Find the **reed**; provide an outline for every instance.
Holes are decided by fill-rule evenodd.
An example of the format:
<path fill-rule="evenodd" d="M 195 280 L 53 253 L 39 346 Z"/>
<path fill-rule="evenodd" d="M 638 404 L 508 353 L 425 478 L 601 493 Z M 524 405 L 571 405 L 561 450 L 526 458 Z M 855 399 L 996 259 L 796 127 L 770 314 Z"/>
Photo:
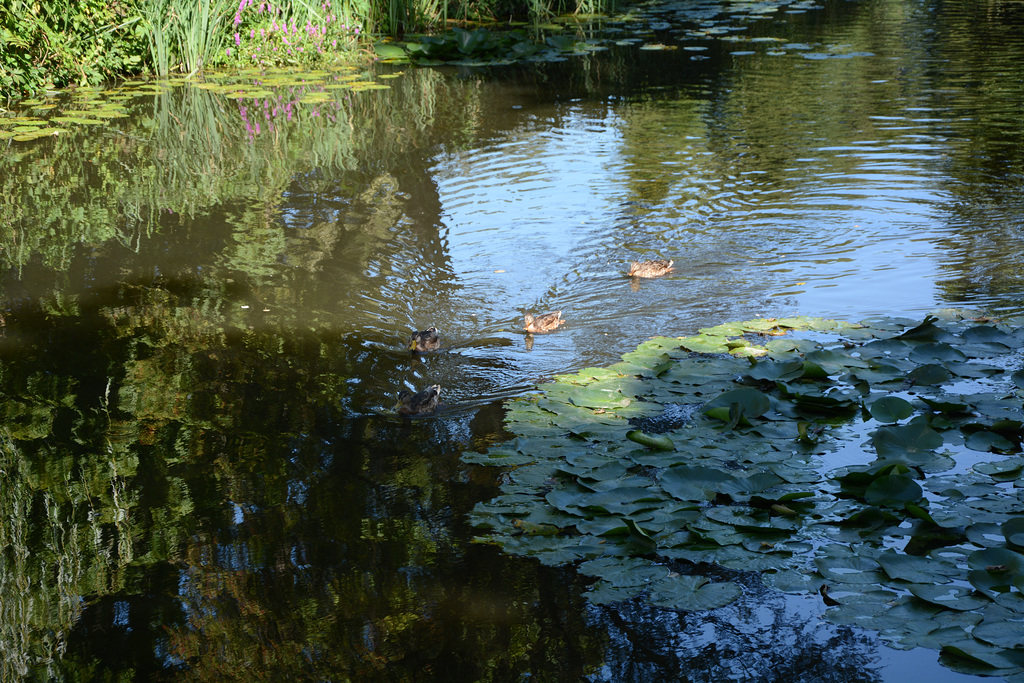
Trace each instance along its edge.
<path fill-rule="evenodd" d="M 178 69 L 191 75 L 202 70 L 203 66 L 211 63 L 227 44 L 230 36 L 230 21 L 234 0 L 209 0 L 205 2 L 195 2 L 191 0 L 144 0 L 140 6 L 140 12 L 148 25 L 147 38 L 153 63 L 158 76 L 165 76 Z"/>

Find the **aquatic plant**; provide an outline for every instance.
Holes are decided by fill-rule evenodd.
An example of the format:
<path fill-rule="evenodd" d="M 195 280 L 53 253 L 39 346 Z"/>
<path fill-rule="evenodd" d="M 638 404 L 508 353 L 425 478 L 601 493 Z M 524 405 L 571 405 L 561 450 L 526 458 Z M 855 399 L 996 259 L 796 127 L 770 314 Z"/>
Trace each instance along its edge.
<path fill-rule="evenodd" d="M 245 0 L 240 0 L 231 22 L 233 31 L 231 41 L 219 62 L 229 65 L 267 67 L 287 65 L 324 65 L 357 49 L 362 30 L 361 22 L 350 15 L 346 3 L 335 0 L 323 1 L 319 5 Z"/>
<path fill-rule="evenodd" d="M 481 528 L 480 540 L 552 565 L 572 564 L 595 581 L 587 597 L 600 604 L 639 598 L 670 609 L 705 610 L 724 606 L 743 595 L 741 576 L 755 571 L 768 585 L 784 592 L 821 592 L 833 620 L 875 629 L 896 646 L 940 649 L 957 670 L 1013 674 L 1024 672 L 1024 633 L 1016 627 L 1024 613 L 1024 525 L 1018 517 L 1024 480 L 1024 371 L 1020 370 L 1024 321 L 976 321 L 948 311 L 920 322 L 880 319 L 854 325 L 817 319 L 756 320 L 706 329 L 693 338 L 653 338 L 609 368 L 588 368 L 540 386 L 540 393 L 509 402 L 506 427 L 519 438 L 485 453 L 463 456 L 469 462 L 510 468 L 500 496 L 477 506 L 472 519 Z"/>

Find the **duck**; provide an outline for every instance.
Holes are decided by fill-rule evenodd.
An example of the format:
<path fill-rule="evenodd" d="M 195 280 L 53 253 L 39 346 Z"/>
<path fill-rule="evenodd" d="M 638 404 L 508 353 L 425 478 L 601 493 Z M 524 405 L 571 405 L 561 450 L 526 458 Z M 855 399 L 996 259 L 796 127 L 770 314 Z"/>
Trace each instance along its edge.
<path fill-rule="evenodd" d="M 441 391 L 441 387 L 435 384 L 430 386 L 424 390 L 414 394 L 406 390 L 402 390 L 398 392 L 398 402 L 397 410 L 399 414 L 406 415 L 412 415 L 428 413 L 432 412 L 436 409 Z"/>
<path fill-rule="evenodd" d="M 673 270 L 673 260 L 658 259 L 639 262 L 635 261 L 631 262 L 627 276 L 632 277 L 652 278 L 663 275 Z"/>
<path fill-rule="evenodd" d="M 423 331 L 413 332 L 410 339 L 409 346 L 409 350 L 413 352 L 425 352 L 438 349 L 440 345 L 439 335 L 435 327 L 433 326 Z"/>
<path fill-rule="evenodd" d="M 524 329 L 529 333 L 535 333 L 540 334 L 550 332 L 556 329 L 565 322 L 561 317 L 561 311 L 555 311 L 535 316 L 529 313 L 525 314 L 524 319 Z"/>

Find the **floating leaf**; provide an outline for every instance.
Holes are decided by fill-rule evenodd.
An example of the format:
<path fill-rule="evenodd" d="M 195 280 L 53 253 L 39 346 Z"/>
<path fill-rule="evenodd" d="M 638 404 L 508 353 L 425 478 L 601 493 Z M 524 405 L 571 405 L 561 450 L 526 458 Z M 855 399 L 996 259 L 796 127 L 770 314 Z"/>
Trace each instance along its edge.
<path fill-rule="evenodd" d="M 666 608 L 691 611 L 715 609 L 732 603 L 742 595 L 742 589 L 736 584 L 730 582 L 722 583 L 711 583 L 706 577 L 694 575 L 682 575 L 667 578 L 651 586 L 649 597 L 652 604 Z"/>
<path fill-rule="evenodd" d="M 725 482 L 734 483 L 736 478 L 732 475 L 717 468 L 684 465 L 670 468 L 664 471 L 657 479 L 666 492 L 679 499 L 695 501 L 706 500 L 712 500 Z"/>
<path fill-rule="evenodd" d="M 663 435 L 649 435 L 639 430 L 632 430 L 626 433 L 626 437 L 630 440 L 650 448 L 666 451 L 671 451 L 675 450 L 675 446 L 671 439 Z"/>
<path fill-rule="evenodd" d="M 888 423 L 895 423 L 912 415 L 914 411 L 913 406 L 906 400 L 896 396 L 885 396 L 875 401 L 870 405 L 869 410 L 872 416 L 878 421 Z"/>
<path fill-rule="evenodd" d="M 913 479 L 905 475 L 888 475 L 879 477 L 866 488 L 864 496 L 867 503 L 873 505 L 886 505 L 896 507 L 902 507 L 907 503 L 915 503 L 921 500 L 923 493 L 921 486 Z"/>
<path fill-rule="evenodd" d="M 930 603 L 958 611 L 965 610 L 977 609 L 989 604 L 988 600 L 975 594 L 973 590 L 953 585 L 911 584 L 906 587 L 917 597 Z"/>
<path fill-rule="evenodd" d="M 966 447 L 976 451 L 989 452 L 1005 452 L 1014 450 L 1017 445 L 997 433 L 984 430 L 979 430 L 968 435 L 964 442 Z"/>

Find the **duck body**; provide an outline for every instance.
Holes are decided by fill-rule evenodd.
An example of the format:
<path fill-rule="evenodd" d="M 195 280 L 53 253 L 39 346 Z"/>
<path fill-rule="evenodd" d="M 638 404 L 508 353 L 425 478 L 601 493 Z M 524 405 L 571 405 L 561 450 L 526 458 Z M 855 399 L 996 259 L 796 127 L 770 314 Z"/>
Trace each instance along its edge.
<path fill-rule="evenodd" d="M 673 270 L 673 266 L 674 260 L 658 259 L 656 260 L 649 260 L 640 262 L 636 261 L 631 262 L 627 275 L 631 277 L 638 277 L 649 278 L 661 276 Z"/>
<path fill-rule="evenodd" d="M 524 329 L 529 333 L 533 333 L 540 334 L 550 332 L 556 329 L 565 322 L 561 317 L 561 311 L 555 311 L 535 316 L 529 313 L 525 314 L 524 319 Z"/>
<path fill-rule="evenodd" d="M 432 326 L 424 331 L 413 332 L 410 339 L 409 346 L 409 350 L 413 352 L 426 352 L 438 349 L 440 345 L 439 335 L 435 327 Z"/>
<path fill-rule="evenodd" d="M 402 390 L 398 394 L 399 403 L 397 409 L 399 414 L 406 415 L 412 415 L 428 413 L 432 412 L 436 409 L 441 389 L 440 385 L 431 385 L 426 389 L 414 394 L 406 390 Z"/>

